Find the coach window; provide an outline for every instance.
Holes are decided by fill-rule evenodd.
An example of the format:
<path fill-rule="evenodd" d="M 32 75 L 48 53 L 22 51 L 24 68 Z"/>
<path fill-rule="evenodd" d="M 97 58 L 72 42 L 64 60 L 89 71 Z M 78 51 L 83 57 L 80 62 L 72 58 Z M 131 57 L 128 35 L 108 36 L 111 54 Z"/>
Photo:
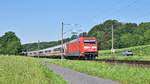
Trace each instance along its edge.
<path fill-rule="evenodd" d="M 38 52 L 42 54 L 44 52 L 40 51 L 42 52 Z"/>
<path fill-rule="evenodd" d="M 84 44 L 96 44 L 96 41 L 94 40 L 84 40 Z"/>

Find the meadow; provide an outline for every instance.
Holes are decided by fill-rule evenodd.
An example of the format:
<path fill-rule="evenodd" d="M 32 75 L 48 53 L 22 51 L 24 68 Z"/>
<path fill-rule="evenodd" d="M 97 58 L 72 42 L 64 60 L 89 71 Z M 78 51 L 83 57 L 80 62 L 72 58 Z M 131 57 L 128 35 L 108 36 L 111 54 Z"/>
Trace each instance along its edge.
<path fill-rule="evenodd" d="M 40 60 L 39 60 L 35 58 L 26 57 L 16 56 L 2 56 L 1 54 L 0 59 L 0 84 L 66 84 L 66 81 L 61 77 L 53 72 L 54 71 L 48 70 L 48 68 L 47 67 L 42 64 L 41 64 Z"/>
<path fill-rule="evenodd" d="M 144 45 L 142 46 L 137 46 L 128 48 L 120 49 L 116 49 L 114 55 L 116 59 L 121 60 L 143 60 L 150 61 L 150 45 Z M 99 53 L 99 57 L 98 55 L 97 59 L 111 59 L 113 55 L 112 54 L 111 50 L 100 50 Z M 122 53 L 127 50 L 131 50 L 133 52 L 133 56 L 124 56 Z"/>
<path fill-rule="evenodd" d="M 79 61 L 63 60 L 64 61 L 58 60 L 50 60 L 50 63 L 56 64 L 67 68 L 70 68 L 77 71 L 85 73 L 91 75 L 106 79 L 108 79 L 120 82 L 122 84 L 150 84 L 150 68 L 142 67 L 131 66 L 123 64 L 113 64 L 101 63 L 95 62 L 83 61 Z"/>

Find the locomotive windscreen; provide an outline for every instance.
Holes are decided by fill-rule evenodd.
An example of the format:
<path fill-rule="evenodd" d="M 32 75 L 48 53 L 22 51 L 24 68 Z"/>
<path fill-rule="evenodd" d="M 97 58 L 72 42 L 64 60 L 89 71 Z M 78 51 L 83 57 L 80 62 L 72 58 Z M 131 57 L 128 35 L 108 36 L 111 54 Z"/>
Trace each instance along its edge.
<path fill-rule="evenodd" d="M 96 40 L 84 40 L 84 43 L 87 44 L 96 44 Z"/>

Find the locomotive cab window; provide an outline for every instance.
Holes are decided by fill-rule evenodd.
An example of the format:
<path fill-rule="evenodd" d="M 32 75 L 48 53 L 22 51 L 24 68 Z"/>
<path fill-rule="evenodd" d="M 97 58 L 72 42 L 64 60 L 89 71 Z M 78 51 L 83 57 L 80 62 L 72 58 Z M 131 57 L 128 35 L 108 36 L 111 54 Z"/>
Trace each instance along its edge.
<path fill-rule="evenodd" d="M 84 40 L 84 44 L 96 44 L 96 40 Z"/>

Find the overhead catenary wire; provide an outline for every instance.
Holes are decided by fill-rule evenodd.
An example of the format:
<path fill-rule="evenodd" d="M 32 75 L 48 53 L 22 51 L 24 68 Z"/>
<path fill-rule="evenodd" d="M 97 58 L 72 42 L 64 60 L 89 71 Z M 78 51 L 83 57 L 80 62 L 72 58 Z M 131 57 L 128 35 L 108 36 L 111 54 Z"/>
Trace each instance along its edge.
<path fill-rule="evenodd" d="M 63 32 L 64 36 L 65 37 L 72 36 L 72 32 L 77 32 L 79 33 L 77 34 L 82 33 L 82 26 L 79 24 L 71 24 L 71 29 L 70 27 L 64 28 L 68 30 L 64 30 L 64 34 Z"/>

